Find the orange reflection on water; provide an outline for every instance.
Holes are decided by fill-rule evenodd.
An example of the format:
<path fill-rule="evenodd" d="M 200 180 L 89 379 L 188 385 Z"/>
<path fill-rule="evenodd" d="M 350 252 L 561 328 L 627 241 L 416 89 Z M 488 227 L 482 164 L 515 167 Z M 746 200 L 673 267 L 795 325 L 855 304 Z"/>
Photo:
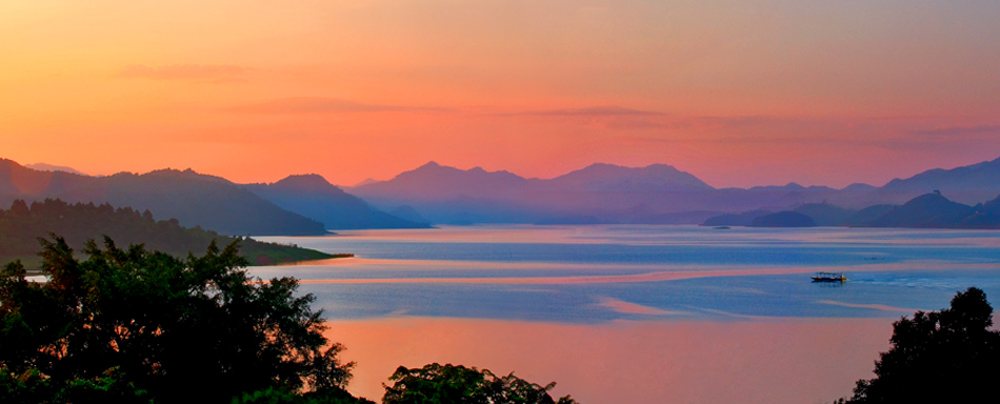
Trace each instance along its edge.
<path fill-rule="evenodd" d="M 381 386 L 397 366 L 419 367 L 432 362 L 461 364 L 489 369 L 500 375 L 514 371 L 522 378 L 540 384 L 556 381 L 555 395 L 570 394 L 584 404 L 617 403 L 824 403 L 850 394 L 856 379 L 870 378 L 874 360 L 887 349 L 892 323 L 884 319 L 781 319 L 729 322 L 691 321 L 647 322 L 618 321 L 594 325 L 488 320 L 402 317 L 351 321 L 331 321 L 326 336 L 348 347 L 342 358 L 358 362 L 349 391 L 378 401 L 384 391 Z"/>

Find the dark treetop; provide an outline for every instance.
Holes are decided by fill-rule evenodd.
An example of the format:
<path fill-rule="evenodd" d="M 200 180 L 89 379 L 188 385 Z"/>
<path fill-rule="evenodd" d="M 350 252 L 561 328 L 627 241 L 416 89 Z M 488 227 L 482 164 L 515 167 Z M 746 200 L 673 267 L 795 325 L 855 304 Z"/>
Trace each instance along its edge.
<path fill-rule="evenodd" d="M 950 308 L 934 312 L 916 312 L 912 319 L 905 317 L 894 323 L 894 330 L 889 351 L 881 353 L 881 357 L 875 364 L 875 379 L 859 380 L 849 403 L 949 403 L 996 402 L 998 397 L 995 382 L 1000 379 L 1000 332 L 992 328 L 992 310 L 983 291 L 976 288 L 970 288 L 952 298 Z"/>
<path fill-rule="evenodd" d="M 336 356 L 343 348 L 326 340 L 320 312 L 311 311 L 312 295 L 296 297 L 297 280 L 279 277 L 266 282 L 249 276 L 243 268 L 248 262 L 239 255 L 237 241 L 220 251 L 213 241 L 204 256 L 182 259 L 136 246 L 121 250 L 108 238 L 101 249 L 92 241 L 85 247 L 86 260 L 78 261 L 64 239 L 42 240 L 44 267 L 50 279 L 43 284 L 25 280 L 26 269 L 17 262 L 6 265 L 0 273 L 0 401 L 22 403 L 67 402 L 167 403 L 190 402 L 224 403 L 241 393 L 270 388 L 296 391 L 305 387 L 318 392 L 342 390 L 348 381 L 353 363 L 341 364 Z"/>

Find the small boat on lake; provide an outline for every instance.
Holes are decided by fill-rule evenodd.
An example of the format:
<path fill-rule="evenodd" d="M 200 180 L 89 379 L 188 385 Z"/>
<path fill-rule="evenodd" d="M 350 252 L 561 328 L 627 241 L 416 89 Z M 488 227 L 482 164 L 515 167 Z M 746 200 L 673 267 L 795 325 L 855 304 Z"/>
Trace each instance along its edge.
<path fill-rule="evenodd" d="M 848 280 L 845 276 L 843 272 L 838 273 L 832 272 L 818 272 L 815 276 L 811 277 L 812 282 L 837 282 L 842 283 Z"/>

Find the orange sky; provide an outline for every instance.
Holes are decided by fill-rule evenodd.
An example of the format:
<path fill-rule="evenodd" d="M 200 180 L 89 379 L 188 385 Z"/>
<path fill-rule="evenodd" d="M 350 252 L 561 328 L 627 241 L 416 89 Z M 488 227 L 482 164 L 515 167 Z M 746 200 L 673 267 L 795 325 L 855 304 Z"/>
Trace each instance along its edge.
<path fill-rule="evenodd" d="M 787 1 L 393 0 L 89 1 L 14 0 L 0 3 L 0 158 L 65 165 L 93 174 L 187 167 L 240 182 L 275 181 L 289 174 L 316 172 L 339 184 L 352 184 L 367 178 L 386 179 L 431 160 L 463 168 L 505 169 L 529 177 L 552 177 L 597 161 L 627 165 L 671 164 L 717 186 L 799 183 L 842 186 L 857 180 L 877 184 L 933 167 L 952 167 L 1000 157 L 1000 2 L 992 1 Z"/>

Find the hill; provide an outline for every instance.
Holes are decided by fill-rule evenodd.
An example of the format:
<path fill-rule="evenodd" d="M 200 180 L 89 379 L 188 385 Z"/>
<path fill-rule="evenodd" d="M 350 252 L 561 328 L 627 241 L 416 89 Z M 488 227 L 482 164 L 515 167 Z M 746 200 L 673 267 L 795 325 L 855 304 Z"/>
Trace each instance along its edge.
<path fill-rule="evenodd" d="M 9 204 L 16 199 L 34 201 L 49 198 L 58 198 L 66 201 L 101 204 L 106 203 L 116 206 L 128 206 L 141 210 L 151 210 L 164 217 L 176 218 L 182 226 L 198 226 L 227 235 L 319 235 L 327 233 L 322 223 L 285 210 L 222 178 L 199 174 L 189 170 L 182 171 L 167 169 L 143 174 L 121 173 L 106 177 L 88 177 L 60 171 L 52 172 L 31 170 L 9 160 L 0 160 L 0 206 Z"/>
<path fill-rule="evenodd" d="M 899 206 L 900 205 L 884 204 L 879 204 L 877 205 L 873 205 L 860 210 L 845 219 L 842 225 L 847 226 L 863 226 L 883 216 Z"/>
<path fill-rule="evenodd" d="M 325 180 L 322 176 L 312 174 L 308 175 L 293 175 L 272 184 L 245 184 L 244 188 L 284 209 L 323 223 L 327 229 L 420 228 L 431 227 L 427 224 L 411 221 L 386 213 L 374 208 L 361 199 L 347 193 Z"/>
<path fill-rule="evenodd" d="M 813 210 L 804 213 L 823 225 L 838 225 L 850 219 L 855 210 L 874 205 L 897 205 L 938 188 L 959 202 L 970 204 L 1000 196 L 1000 159 L 952 169 L 932 169 L 905 179 L 894 179 L 881 188 L 857 182 L 840 189 L 823 186 L 805 186 L 794 183 L 746 188 L 714 188 L 691 174 L 663 164 L 635 168 L 606 164 L 594 164 L 552 179 L 525 178 L 506 171 L 489 172 L 479 168 L 463 170 L 431 162 L 387 181 L 366 182 L 351 189 L 353 193 L 382 208 L 390 210 L 403 205 L 412 206 L 433 223 L 702 223 L 697 218 L 757 210 L 778 211 L 796 207 Z M 725 221 L 747 222 L 747 218 L 729 217 Z"/>
<path fill-rule="evenodd" d="M 406 205 L 418 211 L 431 222 L 457 224 L 474 223 L 640 223 L 687 222 L 686 216 L 663 216 L 667 214 L 705 210 L 689 197 L 714 189 L 690 174 L 667 165 L 657 164 L 639 168 L 624 167 L 608 164 L 594 164 L 552 179 L 525 178 L 506 171 L 489 172 L 479 167 L 463 170 L 431 162 L 413 170 L 402 173 L 387 181 L 359 184 L 351 192 L 387 210 Z M 709 216 L 700 213 L 692 216 L 701 220 Z"/>
<path fill-rule="evenodd" d="M 47 199 L 29 204 L 21 200 L 15 200 L 8 211 L 0 209 L 0 264 L 16 259 L 22 259 L 28 264 L 37 264 L 38 259 L 35 255 L 40 249 L 37 238 L 54 234 L 64 237 L 69 245 L 78 251 L 83 250 L 86 240 L 94 239 L 101 243 L 104 236 L 110 237 L 122 245 L 143 244 L 148 248 L 184 258 L 189 254 L 202 254 L 213 239 L 220 245 L 227 245 L 235 239 L 199 228 L 183 228 L 176 219 L 156 221 L 149 210 L 141 212 L 128 207 L 117 209 L 108 204 L 70 204 L 60 200 Z M 241 253 L 257 266 L 286 262 L 330 258 L 334 256 L 322 252 L 290 246 L 261 242 L 248 238 L 241 238 Z"/>
<path fill-rule="evenodd" d="M 363 198 L 390 198 L 401 196 L 415 200 L 446 200 L 458 198 L 471 198 L 494 197 L 502 193 L 519 192 L 529 185 L 529 180 L 506 171 L 489 172 L 479 167 L 466 170 L 441 165 L 432 161 L 413 170 L 404 172 L 387 181 L 360 184 L 351 190 Z"/>
<path fill-rule="evenodd" d="M 548 186 L 558 189 L 564 189 L 576 191 L 666 191 L 707 190 L 713 188 L 689 173 L 678 170 L 671 166 L 663 164 L 655 164 L 639 168 L 626 167 L 609 164 L 597 163 L 552 179 L 544 181 Z"/>
<path fill-rule="evenodd" d="M 978 228 L 1000 228 L 1000 197 L 993 199 L 975 207 L 976 211 L 974 214 L 963 219 L 961 223 L 963 227 Z"/>
<path fill-rule="evenodd" d="M 946 198 L 939 192 L 935 192 L 922 195 L 911 200 L 900 206 L 895 207 L 887 213 L 874 220 L 870 221 L 866 225 L 876 227 L 919 227 L 934 228 L 967 227 L 963 222 L 977 213 L 977 208 L 952 201 Z"/>
<path fill-rule="evenodd" d="M 778 186 L 717 189 L 691 174 L 665 164 L 654 164 L 644 167 L 626 167 L 609 164 L 594 164 L 551 179 L 524 178 L 506 171 L 489 172 L 479 168 L 464 170 L 431 162 L 386 181 L 370 182 L 351 188 L 351 192 L 384 209 L 390 210 L 403 205 L 411 206 L 433 223 L 463 224 L 468 223 L 659 224 L 698 224 L 713 216 L 752 210 L 778 211 L 793 206 L 828 201 L 833 205 L 850 206 L 873 192 L 874 187 L 863 184 L 854 184 L 843 189 L 820 186 L 804 186 L 794 183 Z"/>
<path fill-rule="evenodd" d="M 950 196 L 953 200 L 967 204 L 973 204 L 1000 196 L 1000 158 L 994 160 L 950 169 L 944 169 L 938 168 L 925 171 L 906 179 L 894 179 L 873 193 L 874 197 L 883 200 L 899 199 L 907 200 L 934 190 L 938 190 Z"/>
<path fill-rule="evenodd" d="M 818 226 L 842 226 L 846 220 L 857 212 L 856 210 L 844 208 L 827 203 L 808 203 L 796 207 L 793 211 L 806 215 L 815 221 Z"/>
<path fill-rule="evenodd" d="M 37 163 L 33 164 L 27 164 L 23 167 L 39 171 L 60 171 L 78 175 L 82 176 L 86 176 L 88 175 L 70 167 L 64 166 L 55 165 L 44 163 Z"/>
<path fill-rule="evenodd" d="M 810 217 L 794 211 L 784 211 L 762 216 L 756 218 L 751 222 L 750 226 L 755 227 L 814 227 L 818 224 Z"/>
<path fill-rule="evenodd" d="M 707 219 L 701 224 L 704 226 L 750 226 L 755 218 L 767 215 L 773 213 L 773 212 L 765 210 L 754 210 L 737 214 L 733 213 L 714 216 Z"/>

